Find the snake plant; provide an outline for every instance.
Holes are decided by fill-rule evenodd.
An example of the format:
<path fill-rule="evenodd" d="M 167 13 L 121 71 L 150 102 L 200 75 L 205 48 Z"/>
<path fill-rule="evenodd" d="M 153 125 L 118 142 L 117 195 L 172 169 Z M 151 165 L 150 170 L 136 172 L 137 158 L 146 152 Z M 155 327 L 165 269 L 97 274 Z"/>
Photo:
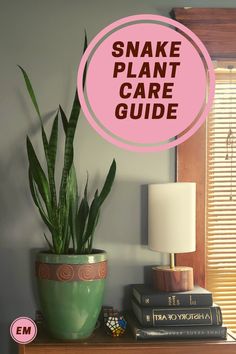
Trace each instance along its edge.
<path fill-rule="evenodd" d="M 110 192 L 116 173 L 116 162 L 113 160 L 100 193 L 97 189 L 91 202 L 88 199 L 88 176 L 82 196 L 79 201 L 77 179 L 73 159 L 74 154 L 73 143 L 78 119 L 80 112 L 80 103 L 76 92 L 71 112 L 68 120 L 63 108 L 59 106 L 54 119 L 49 137 L 47 137 L 42 118 L 33 88 L 26 71 L 20 66 L 27 89 L 40 122 L 42 139 L 47 169 L 47 173 L 44 171 L 29 137 L 27 136 L 26 142 L 29 165 L 29 184 L 33 200 L 39 211 L 39 212 L 51 235 L 51 239 L 44 235 L 51 252 L 57 254 L 88 254 L 92 252 L 93 248 L 93 238 L 95 229 L 99 218 L 101 207 Z M 64 164 L 62 169 L 60 185 L 56 186 L 55 178 L 56 168 L 56 159 L 58 144 L 58 137 L 59 119 L 61 119 L 65 135 L 64 160 Z"/>

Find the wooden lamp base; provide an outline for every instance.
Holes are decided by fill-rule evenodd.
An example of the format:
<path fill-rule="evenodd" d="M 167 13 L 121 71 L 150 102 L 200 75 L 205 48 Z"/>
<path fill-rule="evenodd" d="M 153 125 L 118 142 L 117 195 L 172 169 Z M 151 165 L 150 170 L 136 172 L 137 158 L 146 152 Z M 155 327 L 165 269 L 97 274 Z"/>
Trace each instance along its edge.
<path fill-rule="evenodd" d="M 153 286 L 155 290 L 167 292 L 176 291 L 188 291 L 193 289 L 193 268 L 189 267 L 184 267 L 180 266 L 172 268 L 164 266 L 153 267 L 152 270 Z"/>

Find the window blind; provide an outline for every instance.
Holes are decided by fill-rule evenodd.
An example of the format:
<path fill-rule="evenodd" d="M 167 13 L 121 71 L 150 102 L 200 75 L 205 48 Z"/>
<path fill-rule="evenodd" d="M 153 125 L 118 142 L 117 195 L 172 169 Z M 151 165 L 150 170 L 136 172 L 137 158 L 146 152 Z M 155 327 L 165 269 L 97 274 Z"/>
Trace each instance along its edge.
<path fill-rule="evenodd" d="M 236 331 L 236 69 L 236 64 L 234 68 L 224 69 L 220 68 L 216 69 L 216 83 L 214 104 L 211 113 L 208 118 L 207 125 L 207 175 L 206 182 L 207 186 L 206 203 L 206 243 L 207 271 L 206 278 L 207 288 L 213 292 L 214 302 L 221 306 L 224 324 L 228 326 L 232 330 Z"/>

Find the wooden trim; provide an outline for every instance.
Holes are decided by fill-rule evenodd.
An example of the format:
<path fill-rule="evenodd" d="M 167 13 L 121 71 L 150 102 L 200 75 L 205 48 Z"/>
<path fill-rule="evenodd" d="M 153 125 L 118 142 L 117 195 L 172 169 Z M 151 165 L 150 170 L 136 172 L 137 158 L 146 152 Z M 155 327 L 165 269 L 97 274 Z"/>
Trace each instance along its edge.
<path fill-rule="evenodd" d="M 25 345 L 19 345 L 18 348 L 18 354 L 25 354 Z"/>
<path fill-rule="evenodd" d="M 213 341 L 207 345 L 202 341 L 195 342 L 195 345 L 190 344 L 184 345 L 182 341 L 180 345 L 175 343 L 170 345 L 165 344 L 165 345 L 156 343 L 155 345 L 143 345 L 141 346 L 139 342 L 134 346 L 116 346 L 118 347 L 110 346 L 97 346 L 92 348 L 88 346 L 87 347 L 64 345 L 63 347 L 41 346 L 43 347 L 26 348 L 26 354 L 93 354 L 143 354 L 141 353 L 150 354 L 189 354 L 191 351 L 191 354 L 199 354 L 200 349 L 202 354 L 235 354 L 235 344 L 226 344 L 223 340 L 223 343 L 217 342 L 217 344 Z"/>
<path fill-rule="evenodd" d="M 203 42 L 212 58 L 236 58 L 236 43 L 235 39 L 236 29 L 236 8 L 173 8 L 172 13 L 174 18 L 192 30 Z"/>
<path fill-rule="evenodd" d="M 127 332 L 124 336 L 113 338 L 107 335 L 103 329 L 99 330 L 94 332 L 90 338 L 84 341 L 65 342 L 54 340 L 47 336 L 43 336 L 39 333 L 38 337 L 31 343 L 21 346 L 26 350 L 22 353 L 29 354 L 89 354 L 93 353 L 100 354 L 165 354 L 197 354 L 200 352 L 203 354 L 231 354 L 235 353 L 236 345 L 235 336 L 228 334 L 227 340 L 212 339 L 192 340 L 186 340 L 182 339 L 174 340 L 140 340 L 138 341 L 134 339 L 131 333 Z"/>
<path fill-rule="evenodd" d="M 177 147 L 177 181 L 192 181 L 197 183 L 197 251 L 193 253 L 177 255 L 176 260 L 178 265 L 192 266 L 194 269 L 195 283 L 205 287 L 205 267 L 206 263 L 205 256 L 205 188 L 206 166 L 206 123 L 192 137 L 182 144 Z M 183 8 L 175 8 L 172 12 L 175 19 L 185 25 L 197 35 L 203 42 L 212 58 L 220 60 L 223 59 L 236 58 L 236 43 L 235 39 L 236 33 L 236 8 L 191 8 L 187 9 Z"/>
<path fill-rule="evenodd" d="M 225 24 L 234 23 L 235 25 L 236 15 L 236 8 L 173 8 L 172 12 L 176 20 L 182 23 L 188 22 L 191 23 L 197 23 L 201 26 L 204 24 L 214 23 L 219 24 L 227 23 Z M 214 39 L 214 34 L 213 37 Z"/>
<path fill-rule="evenodd" d="M 188 266 L 193 267 L 194 271 L 194 283 L 204 287 L 205 285 L 205 228 L 203 220 L 205 219 L 205 172 L 206 150 L 206 124 L 204 124 L 192 137 L 177 147 L 177 182 L 197 182 L 197 213 L 196 232 L 197 248 L 195 253 L 185 253 L 176 255 L 176 261 L 177 265 Z"/>

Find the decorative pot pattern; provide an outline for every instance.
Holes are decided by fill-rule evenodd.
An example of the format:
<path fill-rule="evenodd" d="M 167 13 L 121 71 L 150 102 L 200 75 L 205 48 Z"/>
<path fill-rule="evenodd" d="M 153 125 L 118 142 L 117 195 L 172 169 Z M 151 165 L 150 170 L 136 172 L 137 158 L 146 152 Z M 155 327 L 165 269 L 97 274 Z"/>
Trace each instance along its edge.
<path fill-rule="evenodd" d="M 85 281 L 103 279 L 105 279 L 107 275 L 107 261 L 97 263 L 89 264 L 47 264 L 49 263 L 36 262 L 36 276 L 41 279 L 45 279 L 59 281 L 79 281 L 77 280 Z"/>
<path fill-rule="evenodd" d="M 105 252 L 100 250 L 94 250 L 94 253 L 89 255 L 57 255 L 44 252 L 40 252 L 37 256 L 35 267 L 41 308 L 45 321 L 46 328 L 55 338 L 71 340 L 76 339 L 84 339 L 90 336 L 94 329 L 101 309 L 103 299 L 105 283 L 105 279 L 107 275 L 107 256 Z"/>

